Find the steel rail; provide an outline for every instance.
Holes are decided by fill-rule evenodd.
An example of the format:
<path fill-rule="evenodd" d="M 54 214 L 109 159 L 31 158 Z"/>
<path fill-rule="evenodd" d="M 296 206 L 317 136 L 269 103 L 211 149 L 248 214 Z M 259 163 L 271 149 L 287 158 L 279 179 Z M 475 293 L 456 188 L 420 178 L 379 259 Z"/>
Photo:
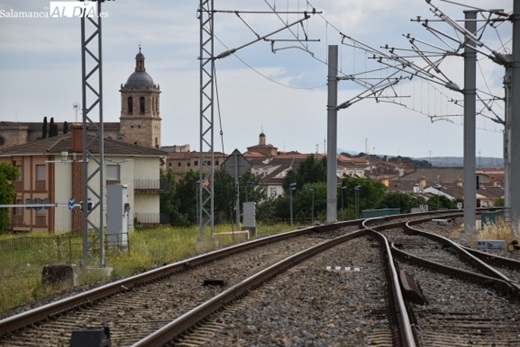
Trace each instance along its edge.
<path fill-rule="evenodd" d="M 85 305 L 131 289 L 135 287 L 140 286 L 201 265 L 236 253 L 271 243 L 317 231 L 326 231 L 345 226 L 354 225 L 358 225 L 360 221 L 350 221 L 333 225 L 315 226 L 268 236 L 260 239 L 248 241 L 225 248 L 213 251 L 151 270 L 92 289 L 82 293 L 71 296 L 0 320 L 0 337 L 19 329 L 45 320 L 71 309 Z"/>
<path fill-rule="evenodd" d="M 520 287 L 516 281 L 509 278 L 501 272 L 489 265 L 457 243 L 443 236 L 415 228 L 410 225 L 417 224 L 417 221 L 410 221 L 405 224 L 406 229 L 410 232 L 423 236 L 437 242 L 450 245 L 457 253 L 460 257 L 488 276 L 501 280 L 509 284 L 509 290 L 510 294 L 516 297 L 520 297 Z"/>
<path fill-rule="evenodd" d="M 399 249 L 392 244 L 391 245 L 392 253 L 396 259 L 399 259 L 403 261 L 422 266 L 433 270 L 439 272 L 455 276 L 459 278 L 493 287 L 497 289 L 504 294 L 508 296 L 517 297 L 519 296 L 517 289 L 508 282 L 504 280 L 497 278 L 456 268 L 450 266 L 427 260 L 411 254 Z"/>
<path fill-rule="evenodd" d="M 332 240 L 327 241 L 291 256 L 267 268 L 230 288 L 173 321 L 167 325 L 132 345 L 132 347 L 158 346 L 169 342 L 180 336 L 186 331 L 205 320 L 211 315 L 237 299 L 243 297 L 251 290 L 260 286 L 267 281 L 290 268 L 315 255 L 346 241 L 369 235 L 373 237 L 383 246 L 389 278 L 389 282 L 391 286 L 390 290 L 401 304 L 394 307 L 394 311 L 396 315 L 403 315 L 407 318 L 406 310 L 403 311 L 404 300 L 401 293 L 397 273 L 395 269 L 388 240 L 381 234 L 368 229 L 362 229 L 346 235 L 340 236 Z M 401 331 L 402 345 L 406 347 L 411 347 L 416 346 L 410 326 L 408 334 Z"/>
<path fill-rule="evenodd" d="M 379 240 L 383 240 L 385 249 L 385 254 L 387 257 L 387 262 L 389 273 L 389 281 L 391 285 L 393 302 L 400 333 L 400 341 L 403 347 L 412 347 L 416 346 L 415 337 L 409 317 L 408 312 L 401 288 L 399 278 L 392 255 L 390 245 L 387 238 L 376 230 L 375 227 L 367 227 L 366 222 L 370 220 L 365 220 L 362 225 L 374 235 L 379 235 Z M 371 222 L 374 219 L 370 219 Z M 399 225 L 402 223 L 396 223 Z"/>
<path fill-rule="evenodd" d="M 520 261 L 518 260 L 500 256 L 495 254 L 492 254 L 475 249 L 468 247 L 462 246 L 462 248 L 477 257 L 489 263 L 496 264 L 500 266 L 507 267 L 520 271 Z"/>
<path fill-rule="evenodd" d="M 224 257 L 256 247 L 313 232 L 326 232 L 343 227 L 356 225 L 360 226 L 367 220 L 359 219 L 358 220 L 346 221 L 331 224 L 309 227 L 283 233 L 249 241 L 173 263 L 98 287 L 76 295 L 53 302 L 0 320 L 0 337 L 22 328 L 48 319 L 72 309 L 86 305 L 145 284 L 165 278 L 172 275 Z M 369 219 L 372 220 L 383 219 L 387 221 L 408 216 L 433 215 L 439 214 L 439 211 L 427 212 L 405 215 L 395 215 Z"/>

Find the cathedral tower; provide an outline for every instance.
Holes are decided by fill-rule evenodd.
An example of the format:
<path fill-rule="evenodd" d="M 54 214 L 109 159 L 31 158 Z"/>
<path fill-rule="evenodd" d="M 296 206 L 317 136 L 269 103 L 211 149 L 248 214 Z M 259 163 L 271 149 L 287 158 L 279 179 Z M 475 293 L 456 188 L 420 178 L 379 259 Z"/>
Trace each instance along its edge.
<path fill-rule="evenodd" d="M 120 92 L 121 96 L 120 136 L 123 141 L 147 147 L 160 148 L 161 144 L 160 92 L 160 87 L 154 83 L 153 78 L 145 71 L 145 58 L 141 51 L 141 47 L 139 47 L 139 53 L 135 56 L 136 64 L 135 70 L 129 77 L 126 83 L 121 85 Z"/>

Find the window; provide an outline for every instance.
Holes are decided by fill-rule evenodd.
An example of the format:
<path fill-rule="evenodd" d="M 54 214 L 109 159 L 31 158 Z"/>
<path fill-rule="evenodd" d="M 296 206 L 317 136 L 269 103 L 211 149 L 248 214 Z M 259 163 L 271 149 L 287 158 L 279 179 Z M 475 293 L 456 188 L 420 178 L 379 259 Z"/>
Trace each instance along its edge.
<path fill-rule="evenodd" d="M 198 165 L 198 161 L 194 161 L 194 166 L 197 166 Z"/>
<path fill-rule="evenodd" d="M 133 114 L 133 99 L 130 95 L 130 97 L 128 97 L 128 102 L 127 100 L 128 104 L 128 114 L 131 115 Z"/>
<path fill-rule="evenodd" d="M 5 140 L 4 137 L 0 136 L 0 146 L 3 146 L 5 144 Z"/>
<path fill-rule="evenodd" d="M 106 180 L 115 181 L 120 181 L 120 166 L 118 165 L 107 165 L 106 168 Z"/>
<path fill-rule="evenodd" d="M 181 162 L 178 162 L 178 167 L 181 167 Z"/>
<path fill-rule="evenodd" d="M 45 165 L 36 165 L 36 180 L 39 181 L 45 181 L 47 177 L 45 167 Z"/>
<path fill-rule="evenodd" d="M 140 113 L 142 116 L 145 112 L 145 99 L 142 95 L 140 98 Z"/>
<path fill-rule="evenodd" d="M 271 187 L 270 190 L 270 196 L 273 197 L 277 195 L 277 191 L 276 187 Z"/>
<path fill-rule="evenodd" d="M 21 199 L 17 199 L 16 202 L 16 204 L 21 206 L 16 208 L 15 207 L 15 212 L 14 212 L 16 216 L 20 216 L 22 215 L 23 207 L 20 205 L 22 205 L 23 205 L 23 201 Z"/>

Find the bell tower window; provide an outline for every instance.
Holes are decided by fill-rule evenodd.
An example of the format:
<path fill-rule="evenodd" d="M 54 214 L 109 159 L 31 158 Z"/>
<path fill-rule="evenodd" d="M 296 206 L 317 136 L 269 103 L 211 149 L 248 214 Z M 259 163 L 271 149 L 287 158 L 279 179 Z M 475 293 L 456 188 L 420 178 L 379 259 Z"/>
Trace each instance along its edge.
<path fill-rule="evenodd" d="M 145 114 L 145 99 L 142 95 L 140 98 L 140 114 L 143 115 Z"/>
<path fill-rule="evenodd" d="M 127 101 L 128 114 L 131 115 L 133 114 L 133 98 L 130 96 Z"/>

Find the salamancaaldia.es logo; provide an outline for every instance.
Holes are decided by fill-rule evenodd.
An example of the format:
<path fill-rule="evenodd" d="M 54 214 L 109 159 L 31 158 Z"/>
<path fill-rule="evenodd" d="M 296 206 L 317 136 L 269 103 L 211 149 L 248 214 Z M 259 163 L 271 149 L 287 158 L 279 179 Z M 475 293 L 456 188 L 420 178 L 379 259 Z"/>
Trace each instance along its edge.
<path fill-rule="evenodd" d="M 70 18 L 93 17 L 97 17 L 102 14 L 98 13 L 98 1 L 50 1 L 49 13 L 51 18 Z"/>
<path fill-rule="evenodd" d="M 12 8 L 10 9 L 4 9 L 0 8 L 0 18 L 66 18 L 99 17 L 105 18 L 108 17 L 108 12 L 100 11 L 99 12 L 98 3 L 102 3 L 108 1 L 113 2 L 116 0 L 88 0 L 84 1 L 50 1 L 49 7 L 45 6 L 42 10 L 20 10 Z"/>

